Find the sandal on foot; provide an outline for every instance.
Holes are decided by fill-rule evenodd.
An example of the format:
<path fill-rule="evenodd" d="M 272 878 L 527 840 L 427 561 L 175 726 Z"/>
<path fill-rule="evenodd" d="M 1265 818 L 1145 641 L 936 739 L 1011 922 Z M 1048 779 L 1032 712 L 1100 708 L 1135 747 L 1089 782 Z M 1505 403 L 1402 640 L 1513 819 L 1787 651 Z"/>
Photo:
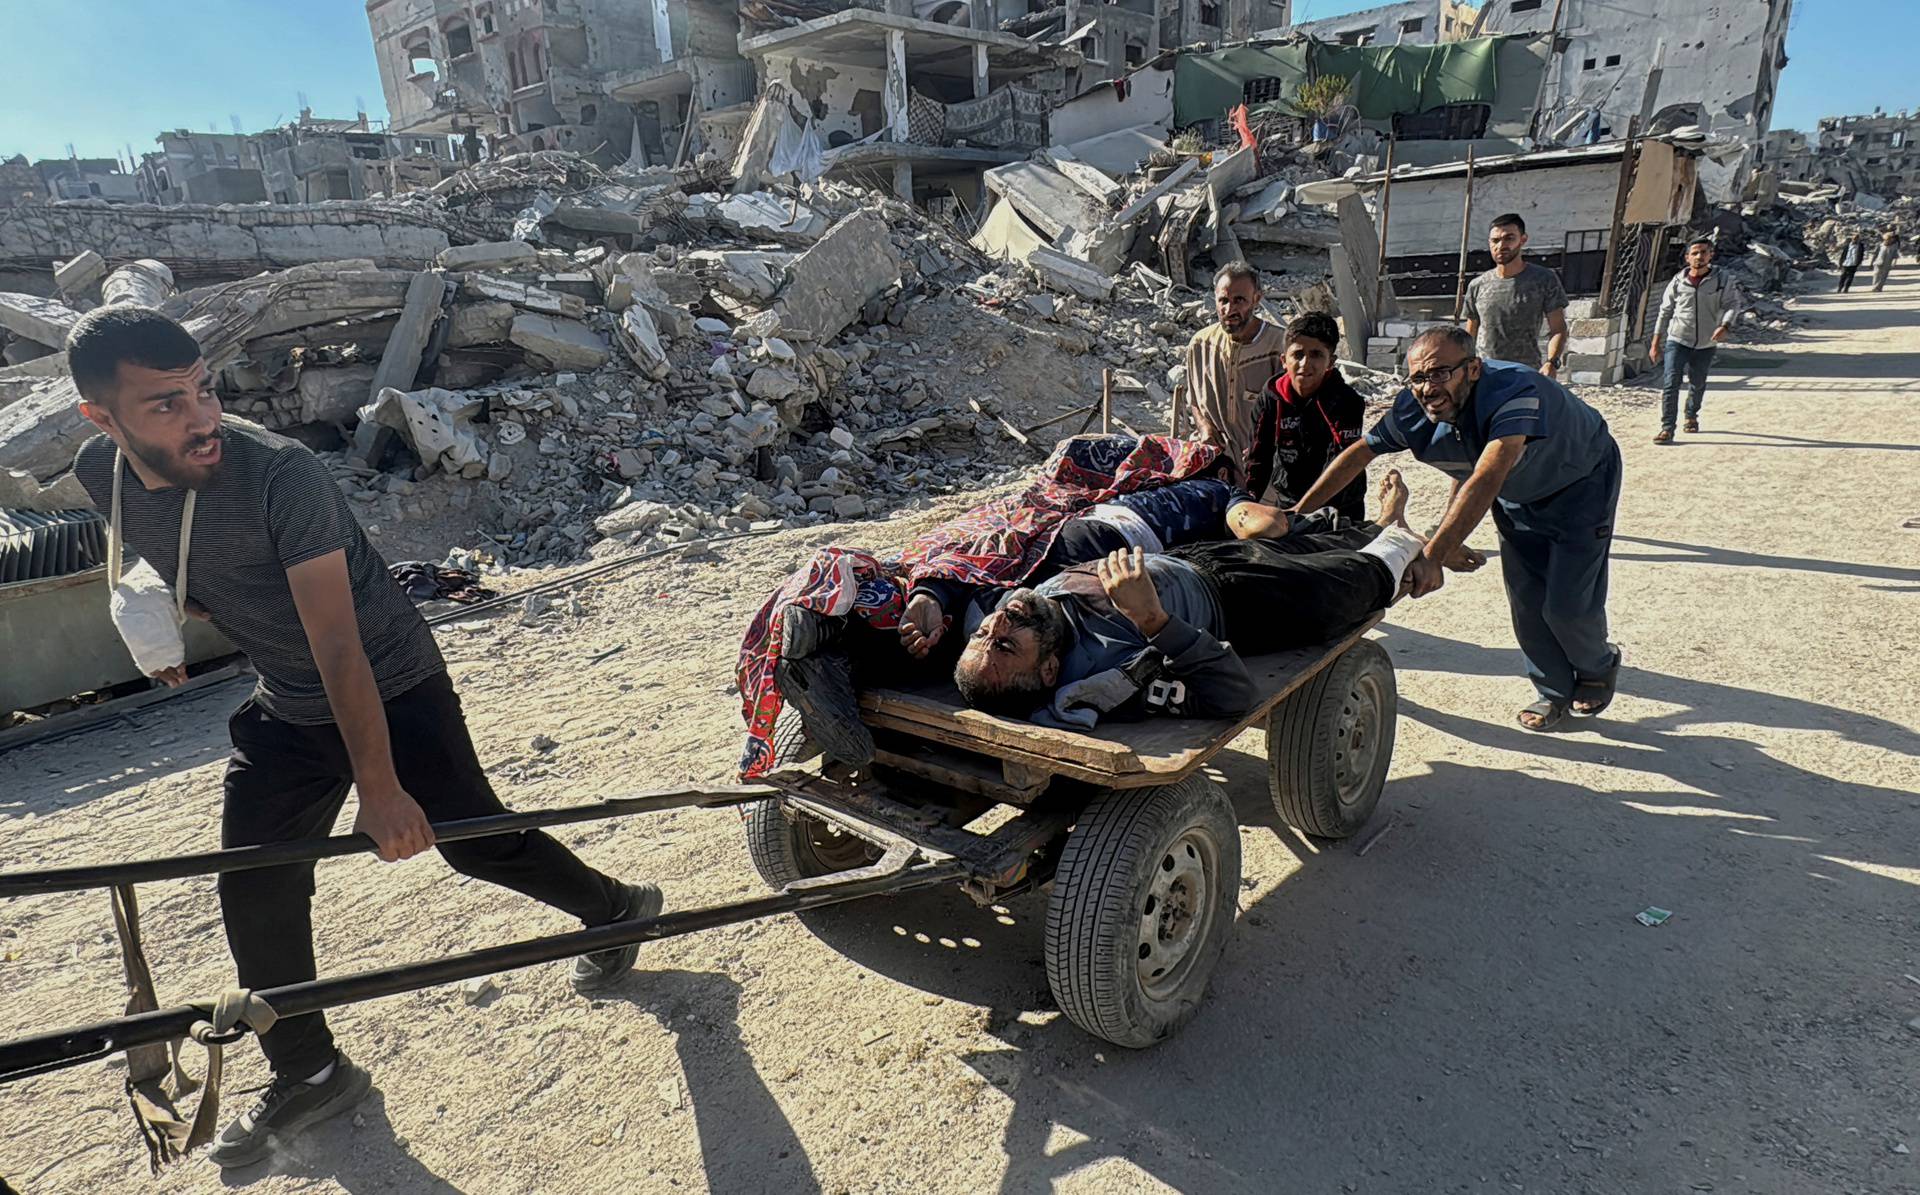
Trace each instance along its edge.
<path fill-rule="evenodd" d="M 1618 645 L 1614 645 L 1614 661 L 1605 671 L 1594 677 L 1577 677 L 1569 710 L 1572 716 L 1581 718 L 1597 716 L 1608 708 L 1615 695 L 1618 677 L 1624 654 Z"/>
<path fill-rule="evenodd" d="M 1662 428 L 1653 438 L 1653 443 L 1658 444 L 1664 444 L 1672 442 L 1674 438 L 1674 431 L 1670 428 Z"/>
<path fill-rule="evenodd" d="M 1683 423 L 1683 430 L 1688 433 L 1698 433 L 1700 430 L 1698 419 L 1690 418 Z"/>
<path fill-rule="evenodd" d="M 1525 707 L 1518 712 L 1517 719 L 1524 729 L 1540 733 L 1556 730 L 1567 719 L 1569 707 L 1566 703 L 1542 699 Z M 1524 719 L 1528 715 L 1533 715 L 1541 719 L 1540 723 L 1532 726 Z"/>

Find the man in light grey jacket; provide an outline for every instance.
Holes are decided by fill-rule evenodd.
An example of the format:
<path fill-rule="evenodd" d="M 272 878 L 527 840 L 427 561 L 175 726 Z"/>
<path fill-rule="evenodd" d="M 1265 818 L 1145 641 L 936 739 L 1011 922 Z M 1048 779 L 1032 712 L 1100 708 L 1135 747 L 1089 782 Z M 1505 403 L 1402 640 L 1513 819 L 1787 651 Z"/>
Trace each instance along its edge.
<path fill-rule="evenodd" d="M 1683 374 L 1689 387 L 1684 431 L 1699 432 L 1699 416 L 1715 346 L 1725 341 L 1732 325 L 1746 304 L 1737 282 L 1729 274 L 1711 270 L 1715 247 L 1709 238 L 1697 238 L 1688 244 L 1685 256 L 1686 267 L 1669 282 L 1664 291 L 1649 352 L 1650 362 L 1664 365 L 1661 429 L 1654 438 L 1654 443 L 1666 444 L 1674 440 L 1679 390 Z"/>

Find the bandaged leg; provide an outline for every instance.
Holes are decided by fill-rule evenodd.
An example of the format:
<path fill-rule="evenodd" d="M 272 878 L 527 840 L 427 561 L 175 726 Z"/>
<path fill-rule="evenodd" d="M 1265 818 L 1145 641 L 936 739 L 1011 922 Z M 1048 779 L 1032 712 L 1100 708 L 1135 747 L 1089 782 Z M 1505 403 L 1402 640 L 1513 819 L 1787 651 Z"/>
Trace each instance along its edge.
<path fill-rule="evenodd" d="M 1360 554 L 1376 557 L 1384 563 L 1393 576 L 1396 592 L 1402 584 L 1407 568 L 1425 547 L 1425 540 L 1404 525 L 1391 525 L 1383 528 L 1373 540 L 1357 550 Z"/>

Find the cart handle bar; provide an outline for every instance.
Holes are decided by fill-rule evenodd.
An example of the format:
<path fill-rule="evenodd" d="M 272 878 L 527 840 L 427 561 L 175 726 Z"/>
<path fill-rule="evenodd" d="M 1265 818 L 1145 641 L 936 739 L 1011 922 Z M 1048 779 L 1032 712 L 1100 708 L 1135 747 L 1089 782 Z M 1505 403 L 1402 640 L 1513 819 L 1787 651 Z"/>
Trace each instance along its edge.
<path fill-rule="evenodd" d="M 281 1020 L 344 1005 L 643 942 L 678 936 L 712 928 L 876 896 L 927 888 L 964 878 L 966 865 L 956 860 L 918 863 L 895 873 L 645 919 L 635 919 L 448 956 L 437 960 L 264 989 L 253 993 L 271 1005 Z M 207 1019 L 209 1002 L 141 1013 L 0 1044 L 0 1084 L 75 1065 L 139 1046 L 185 1037 L 194 1023 Z"/>
<path fill-rule="evenodd" d="M 0 898 L 100 888 L 306 862 L 375 850 L 374 841 L 363 832 L 119 863 L 0 873 Z M 778 789 L 760 785 L 720 785 L 705 789 L 653 790 L 593 803 L 543 810 L 505 813 L 433 824 L 436 843 L 508 834 L 543 827 L 682 808 L 720 808 L 779 795 Z"/>

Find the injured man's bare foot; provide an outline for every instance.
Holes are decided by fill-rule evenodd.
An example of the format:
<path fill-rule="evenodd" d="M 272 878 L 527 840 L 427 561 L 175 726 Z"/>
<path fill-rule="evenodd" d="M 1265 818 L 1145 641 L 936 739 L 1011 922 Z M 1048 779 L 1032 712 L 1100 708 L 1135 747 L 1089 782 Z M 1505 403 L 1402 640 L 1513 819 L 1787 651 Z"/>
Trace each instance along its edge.
<path fill-rule="evenodd" d="M 1384 528 L 1390 526 L 1407 527 L 1405 511 L 1410 492 L 1399 470 L 1387 469 L 1378 487 L 1379 513 L 1376 523 Z"/>

